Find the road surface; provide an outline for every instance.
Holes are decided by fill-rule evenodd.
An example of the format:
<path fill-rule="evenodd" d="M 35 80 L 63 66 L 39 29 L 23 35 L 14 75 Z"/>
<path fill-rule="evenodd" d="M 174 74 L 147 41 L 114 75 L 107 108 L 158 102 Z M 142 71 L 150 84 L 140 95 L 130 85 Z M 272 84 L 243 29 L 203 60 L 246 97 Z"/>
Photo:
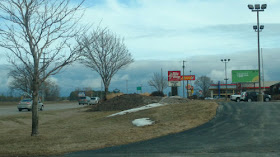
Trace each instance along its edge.
<path fill-rule="evenodd" d="M 78 102 L 71 102 L 69 103 L 64 103 L 48 104 L 44 104 L 44 111 L 55 110 L 65 109 L 72 108 L 76 108 L 85 106 L 83 105 L 78 105 Z M 17 103 L 14 104 L 16 105 L 4 106 L 0 106 L 0 116 L 5 116 L 19 114 L 24 112 L 28 112 L 32 113 L 30 112 L 32 111 L 22 110 L 20 113 L 17 108 Z"/>
<path fill-rule="evenodd" d="M 97 150 L 76 152 L 63 155 L 66 157 L 88 157 L 92 156 L 97 157 L 124 157 L 176 157 L 215 157 L 219 156 L 223 157 L 232 156 L 260 157 L 267 156 L 272 157 L 280 156 L 280 102 L 259 103 L 255 102 L 251 103 L 242 102 L 238 103 L 234 102 L 230 102 L 226 103 L 221 103 L 218 108 L 216 117 L 208 123 L 193 129 L 187 131 L 137 143 L 126 145 L 111 147 Z"/>

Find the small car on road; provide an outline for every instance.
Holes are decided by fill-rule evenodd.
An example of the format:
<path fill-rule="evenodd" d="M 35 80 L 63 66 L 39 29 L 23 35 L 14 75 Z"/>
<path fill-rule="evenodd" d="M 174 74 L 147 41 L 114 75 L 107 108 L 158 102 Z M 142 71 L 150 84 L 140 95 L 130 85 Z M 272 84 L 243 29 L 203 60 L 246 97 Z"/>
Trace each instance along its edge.
<path fill-rule="evenodd" d="M 30 98 L 24 98 L 26 99 L 22 99 L 18 104 L 17 107 L 19 111 L 22 111 L 24 109 L 28 109 L 26 110 L 31 111 L 33 104 L 33 100 Z M 44 107 L 43 103 L 39 101 L 38 102 L 38 109 L 42 111 L 43 111 Z"/>
<path fill-rule="evenodd" d="M 91 97 L 89 104 L 90 105 L 98 104 L 100 100 L 100 98 L 98 97 Z"/>
<path fill-rule="evenodd" d="M 79 97 L 78 101 L 79 105 L 83 104 L 82 105 L 86 104 L 89 105 L 90 103 L 90 97 L 86 96 L 82 96 L 80 97 Z"/>

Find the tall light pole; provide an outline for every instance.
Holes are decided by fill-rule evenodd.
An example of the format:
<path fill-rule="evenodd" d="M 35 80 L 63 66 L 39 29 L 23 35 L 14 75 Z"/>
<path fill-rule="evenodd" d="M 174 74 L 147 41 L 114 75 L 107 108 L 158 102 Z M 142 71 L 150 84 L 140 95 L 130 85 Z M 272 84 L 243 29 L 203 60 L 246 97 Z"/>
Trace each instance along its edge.
<path fill-rule="evenodd" d="M 263 101 L 263 96 L 261 92 L 261 79 L 260 62 L 260 43 L 259 32 L 261 32 L 263 28 L 264 30 L 264 25 L 259 25 L 259 12 L 262 11 L 267 8 L 267 4 L 261 4 L 263 5 L 257 4 L 254 5 L 250 4 L 249 3 L 248 8 L 253 12 L 257 12 L 257 25 L 254 25 L 253 28 L 257 33 L 258 41 L 258 62 L 259 78 L 259 88 L 258 101 Z"/>
<path fill-rule="evenodd" d="M 222 62 L 225 63 L 225 79 L 224 79 L 226 82 L 226 96 L 225 94 L 226 100 L 228 100 L 227 89 L 227 79 L 228 81 L 227 74 L 227 63 L 231 60 L 229 59 L 221 59 Z"/>

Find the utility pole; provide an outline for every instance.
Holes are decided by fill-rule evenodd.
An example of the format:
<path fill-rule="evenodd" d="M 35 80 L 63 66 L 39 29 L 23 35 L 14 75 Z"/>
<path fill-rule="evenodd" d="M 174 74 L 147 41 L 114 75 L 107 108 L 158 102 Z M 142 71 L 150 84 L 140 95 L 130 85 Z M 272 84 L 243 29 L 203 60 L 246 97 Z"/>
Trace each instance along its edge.
<path fill-rule="evenodd" d="M 102 78 L 101 80 L 101 84 L 100 95 L 100 99 L 102 99 L 102 91 L 103 87 Z"/>
<path fill-rule="evenodd" d="M 185 80 L 184 71 L 185 66 L 184 63 L 187 62 L 183 60 L 183 97 L 184 99 L 185 95 L 184 87 L 185 89 L 184 84 L 184 78 Z"/>
<path fill-rule="evenodd" d="M 163 92 L 163 72 L 161 67 L 161 92 Z"/>
<path fill-rule="evenodd" d="M 262 65 L 262 70 L 263 84 L 263 93 L 265 89 L 264 82 L 264 73 L 263 60 L 263 49 L 261 47 L 261 51 Z"/>
<path fill-rule="evenodd" d="M 126 80 L 126 92 L 128 95 L 128 80 Z"/>
<path fill-rule="evenodd" d="M 192 90 L 191 93 L 187 93 L 190 95 L 187 96 L 192 96 Z M 190 81 L 190 85 L 192 89 L 192 87 L 191 80 Z M 191 72 L 192 72 L 190 69 L 190 74 L 191 76 Z M 187 88 L 187 90 L 188 90 L 188 89 Z"/>
<path fill-rule="evenodd" d="M 45 88 L 46 90 L 45 86 L 46 86 L 45 82 L 46 81 L 42 82 L 42 98 L 41 102 L 44 102 L 45 100 Z M 45 54 L 47 53 L 43 53 L 43 69 L 44 67 L 43 72 L 43 78 L 45 78 L 45 69 L 46 71 L 45 65 L 46 59 Z"/>

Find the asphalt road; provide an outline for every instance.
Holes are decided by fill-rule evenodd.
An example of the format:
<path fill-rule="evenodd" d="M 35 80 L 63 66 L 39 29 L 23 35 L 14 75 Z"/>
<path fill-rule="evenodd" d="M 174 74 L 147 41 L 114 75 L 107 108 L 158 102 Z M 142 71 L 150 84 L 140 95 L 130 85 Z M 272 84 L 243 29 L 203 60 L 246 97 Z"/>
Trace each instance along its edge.
<path fill-rule="evenodd" d="M 65 103 L 49 104 L 44 104 L 44 111 L 38 111 L 41 112 L 52 110 L 58 110 L 62 109 L 75 108 L 82 107 L 85 105 L 78 105 L 78 102 L 73 102 L 69 103 Z M 20 113 L 17 108 L 17 103 L 14 104 L 16 105 L 4 106 L 0 106 L 0 116 L 6 116 L 11 115 L 20 114 L 24 112 L 28 112 L 32 113 L 30 112 L 32 111 L 22 110 Z"/>
<path fill-rule="evenodd" d="M 280 156 L 280 102 L 258 103 L 247 103 L 243 102 L 239 103 L 233 102 L 221 103 L 218 108 L 216 117 L 208 123 L 193 129 L 183 132 L 132 144 L 106 148 L 97 150 L 76 152 L 63 155 L 66 157 L 90 157 L 88 156 L 101 157 L 171 157 L 181 157 L 185 156 L 192 157 L 213 157 L 222 156 L 224 157 L 231 156 L 262 157 L 267 156 L 272 157 Z"/>

